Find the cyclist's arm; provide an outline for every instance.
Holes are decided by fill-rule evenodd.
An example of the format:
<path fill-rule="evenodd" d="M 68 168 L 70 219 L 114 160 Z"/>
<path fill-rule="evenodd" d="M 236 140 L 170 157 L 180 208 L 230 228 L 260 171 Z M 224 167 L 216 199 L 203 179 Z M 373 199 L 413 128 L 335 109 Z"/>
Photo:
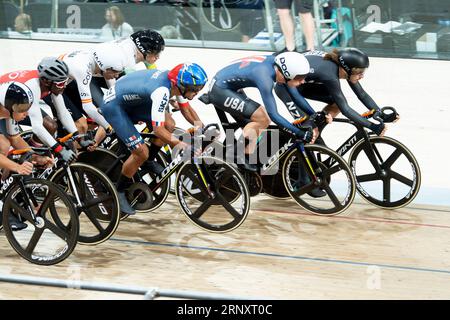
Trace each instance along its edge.
<path fill-rule="evenodd" d="M 360 101 L 364 104 L 366 108 L 370 110 L 374 109 L 378 111 L 380 110 L 379 106 L 376 103 L 370 96 L 362 87 L 360 83 L 361 82 L 358 82 L 354 84 L 349 81 L 348 80 L 349 85 Z"/>
<path fill-rule="evenodd" d="M 267 112 L 271 120 L 280 127 L 280 129 L 299 136 L 303 135 L 303 131 L 293 125 L 287 120 L 278 113 L 276 102 L 274 97 L 272 93 L 272 86 L 267 86 L 267 85 L 259 88 L 262 99 Z"/>
<path fill-rule="evenodd" d="M 300 107 L 303 112 L 304 112 L 309 116 L 313 115 L 315 112 L 314 110 L 306 100 L 299 92 L 297 87 L 292 88 L 287 85 L 284 85 L 291 96 L 295 104 Z"/>
<path fill-rule="evenodd" d="M 90 79 L 88 82 L 86 79 L 86 74 L 77 70 L 72 74 L 77 83 L 78 88 L 83 109 L 87 114 L 91 118 L 98 124 L 105 128 L 105 129 L 109 127 L 109 123 L 105 119 L 98 111 L 96 107 L 93 102 L 90 87 Z"/>
<path fill-rule="evenodd" d="M 195 126 L 195 125 L 199 125 L 203 127 L 203 124 L 195 110 L 193 109 L 188 100 L 180 96 L 177 96 L 177 101 L 180 108 L 180 110 L 184 118 L 191 124 Z"/>
<path fill-rule="evenodd" d="M 168 88 L 164 87 L 160 87 L 152 92 L 151 97 L 152 102 L 151 111 L 151 126 L 152 124 L 154 134 L 159 138 L 165 143 L 169 144 L 172 148 L 180 142 L 178 139 L 173 139 L 172 134 L 166 129 L 164 125 L 165 117 L 165 112 L 169 99 L 169 92 Z"/>
<path fill-rule="evenodd" d="M 363 117 L 349 106 L 347 101 L 341 89 L 340 85 L 339 80 L 334 80 L 332 81 L 324 82 L 342 114 L 349 119 L 357 124 L 370 129 L 374 131 L 376 124 L 372 123 Z"/>
<path fill-rule="evenodd" d="M 46 146 L 51 147 L 56 146 L 57 142 L 53 136 L 47 131 L 43 124 L 43 120 L 39 103 L 36 98 L 28 112 L 32 128 L 33 133 L 37 135 L 37 136 Z"/>
<path fill-rule="evenodd" d="M 56 95 L 52 94 L 51 97 L 53 103 L 57 112 L 57 116 L 59 120 L 60 120 L 64 127 L 69 133 L 73 133 L 77 131 L 77 128 L 69 111 L 67 110 L 62 94 Z"/>
<path fill-rule="evenodd" d="M 11 146 L 13 146 L 14 149 L 25 149 L 30 147 L 26 141 L 19 135 L 21 134 L 18 134 L 10 136 L 8 138 L 10 142 Z"/>

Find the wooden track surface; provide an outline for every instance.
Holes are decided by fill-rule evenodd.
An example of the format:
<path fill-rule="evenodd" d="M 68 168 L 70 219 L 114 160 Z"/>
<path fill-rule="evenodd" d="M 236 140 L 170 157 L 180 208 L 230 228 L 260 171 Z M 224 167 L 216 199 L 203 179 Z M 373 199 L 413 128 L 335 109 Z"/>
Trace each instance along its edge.
<path fill-rule="evenodd" d="M 72 255 L 58 266 L 44 267 L 33 265 L 22 259 L 11 249 L 2 231 L 0 238 L 1 273 L 47 277 L 69 280 L 77 280 L 169 289 L 202 291 L 244 296 L 250 296 L 285 299 L 450 299 L 450 208 L 413 206 L 393 211 L 382 210 L 368 204 L 355 202 L 347 212 L 337 217 L 311 216 L 290 200 L 274 200 L 262 195 L 252 199 L 252 209 L 243 225 L 229 234 L 210 234 L 194 226 L 180 212 L 172 195 L 168 200 L 156 213 L 131 217 L 121 223 L 115 235 L 107 242 L 93 247 L 78 245 Z M 140 299 L 140 296 L 0 283 L 0 299 Z"/>

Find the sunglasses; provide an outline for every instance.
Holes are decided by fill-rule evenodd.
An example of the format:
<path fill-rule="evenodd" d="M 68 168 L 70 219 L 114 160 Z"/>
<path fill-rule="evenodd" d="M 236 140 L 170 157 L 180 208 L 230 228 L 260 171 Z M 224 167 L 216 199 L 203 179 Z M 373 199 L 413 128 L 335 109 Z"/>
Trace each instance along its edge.
<path fill-rule="evenodd" d="M 68 81 L 68 79 L 66 79 L 66 80 L 58 82 L 53 82 L 53 83 L 56 87 L 56 88 L 60 89 L 64 89 Z"/>

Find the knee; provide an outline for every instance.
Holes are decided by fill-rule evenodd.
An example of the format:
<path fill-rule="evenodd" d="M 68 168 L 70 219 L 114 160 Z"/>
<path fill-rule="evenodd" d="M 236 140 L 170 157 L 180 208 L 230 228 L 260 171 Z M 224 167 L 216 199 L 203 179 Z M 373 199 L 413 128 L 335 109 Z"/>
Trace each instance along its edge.
<path fill-rule="evenodd" d="M 138 162 L 142 163 L 146 161 L 148 159 L 149 155 L 149 150 L 146 144 L 144 143 L 139 146 L 139 147 L 132 151 L 132 153 Z"/>
<path fill-rule="evenodd" d="M 270 126 L 269 125 L 271 124 L 271 118 L 270 120 L 269 116 L 265 115 L 267 116 L 263 117 L 263 119 L 261 123 L 265 129 L 266 128 Z"/>
<path fill-rule="evenodd" d="M 331 115 L 333 118 L 339 115 L 340 111 L 336 103 L 334 103 L 326 106 L 323 110 L 324 111 Z"/>
<path fill-rule="evenodd" d="M 47 131 L 52 135 L 54 135 L 56 132 L 58 128 L 57 121 L 52 118 L 48 116 L 45 116 L 43 120 L 43 124 Z"/>

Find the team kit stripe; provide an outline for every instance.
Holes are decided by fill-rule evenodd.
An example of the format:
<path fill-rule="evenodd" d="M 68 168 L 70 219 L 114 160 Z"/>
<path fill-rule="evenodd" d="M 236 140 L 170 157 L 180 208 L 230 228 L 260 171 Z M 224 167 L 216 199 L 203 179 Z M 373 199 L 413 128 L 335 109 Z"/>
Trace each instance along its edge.
<path fill-rule="evenodd" d="M 80 101 L 84 104 L 85 103 L 91 103 L 92 101 L 91 97 L 90 99 L 83 99 Z"/>
<path fill-rule="evenodd" d="M 165 122 L 163 120 L 162 122 L 152 121 L 152 125 L 153 127 L 164 126 Z"/>

